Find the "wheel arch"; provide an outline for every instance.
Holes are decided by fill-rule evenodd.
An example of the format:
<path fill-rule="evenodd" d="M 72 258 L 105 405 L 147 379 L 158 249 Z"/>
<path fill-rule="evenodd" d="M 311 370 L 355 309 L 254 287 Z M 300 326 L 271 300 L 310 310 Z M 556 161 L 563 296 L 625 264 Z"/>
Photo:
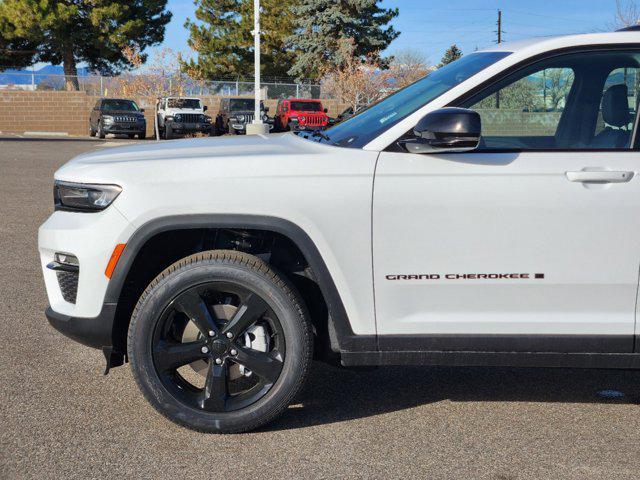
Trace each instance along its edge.
<path fill-rule="evenodd" d="M 298 249 L 313 272 L 314 278 L 324 299 L 328 312 L 327 325 L 331 348 L 334 352 L 355 351 L 370 351 L 375 349 L 376 339 L 375 335 L 358 335 L 354 334 L 341 298 L 333 279 L 316 245 L 304 230 L 292 222 L 278 217 L 225 214 L 195 214 L 162 217 L 150 221 L 139 227 L 129 239 L 110 280 L 105 296 L 105 305 L 119 305 L 126 282 L 133 265 L 147 243 L 160 234 L 176 231 L 211 229 L 245 229 L 276 233 L 286 238 Z M 112 335 L 115 349 L 121 349 L 123 345 L 118 345 L 118 339 L 125 337 L 129 319 L 118 318 L 117 308 Z"/>

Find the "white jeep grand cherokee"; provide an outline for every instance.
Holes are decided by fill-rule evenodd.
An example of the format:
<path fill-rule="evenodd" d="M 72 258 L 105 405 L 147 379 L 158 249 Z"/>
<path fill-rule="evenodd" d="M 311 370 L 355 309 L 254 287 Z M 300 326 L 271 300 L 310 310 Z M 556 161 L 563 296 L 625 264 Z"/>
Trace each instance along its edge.
<path fill-rule="evenodd" d="M 39 247 L 50 306 L 45 315 L 56 329 L 87 345 L 103 349 L 109 369 L 128 360 L 142 393 L 165 417 L 190 428 L 214 433 L 255 429 L 283 411 L 302 385 L 314 357 L 338 362 L 345 366 L 396 364 L 640 368 L 636 319 L 640 256 L 640 160 L 637 107 L 640 81 L 640 32 L 629 31 L 543 39 L 499 46 L 463 57 L 324 133 L 201 139 L 106 150 L 77 157 L 55 173 L 55 212 L 39 230 Z"/>

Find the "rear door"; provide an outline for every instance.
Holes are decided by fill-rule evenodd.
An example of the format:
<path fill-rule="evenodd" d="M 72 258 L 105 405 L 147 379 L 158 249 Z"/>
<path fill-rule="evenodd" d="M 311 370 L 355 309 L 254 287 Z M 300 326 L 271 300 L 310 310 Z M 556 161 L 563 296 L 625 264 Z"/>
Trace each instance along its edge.
<path fill-rule="evenodd" d="M 632 146 L 638 96 L 640 54 L 632 51 L 598 51 L 555 56 L 507 75 L 494 85 L 456 105 L 479 110 L 483 123 L 483 141 L 477 152 L 458 154 L 420 155 L 391 151 L 381 153 L 376 171 L 373 217 L 374 278 L 378 334 L 381 349 L 600 352 L 631 352 L 633 345 L 640 250 L 640 179 L 637 175 L 640 155 Z"/>

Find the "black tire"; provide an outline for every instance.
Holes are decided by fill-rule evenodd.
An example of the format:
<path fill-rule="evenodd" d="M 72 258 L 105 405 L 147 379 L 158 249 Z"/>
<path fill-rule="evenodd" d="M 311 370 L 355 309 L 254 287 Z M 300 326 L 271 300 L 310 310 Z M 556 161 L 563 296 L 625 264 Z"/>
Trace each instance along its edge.
<path fill-rule="evenodd" d="M 105 139 L 106 135 L 103 129 L 103 127 L 102 122 L 99 122 L 98 127 L 97 134 L 98 138 L 103 139 Z"/>
<path fill-rule="evenodd" d="M 146 133 L 145 131 L 138 133 L 138 138 L 139 140 L 143 140 L 146 139 Z"/>
<path fill-rule="evenodd" d="M 130 139 L 134 139 L 136 135 L 134 134 L 128 134 L 128 138 Z"/>
<path fill-rule="evenodd" d="M 128 354 L 135 380 L 147 400 L 163 415 L 175 423 L 197 431 L 215 433 L 228 433 L 249 431 L 268 423 L 285 410 L 304 383 L 311 364 L 313 349 L 312 329 L 306 308 L 292 285 L 273 271 L 266 263 L 254 256 L 239 252 L 218 250 L 196 254 L 176 262 L 156 277 L 141 296 L 133 313 L 128 336 Z M 176 344 L 190 349 L 188 362 L 194 362 L 193 351 L 206 371 L 204 386 L 190 390 L 178 369 L 192 366 L 196 363 L 179 364 L 175 360 Z M 228 294 L 212 297 L 207 289 L 212 285 L 221 292 L 248 291 L 248 297 L 239 296 L 238 308 L 229 321 L 220 323 L 217 307 L 230 305 L 229 297 L 221 304 L 211 300 Z M 241 367 L 243 358 L 256 362 L 247 377 L 258 383 L 235 396 L 231 392 L 232 368 L 244 368 L 246 374 L 248 362 Z M 266 337 L 273 347 L 258 351 L 243 343 L 260 322 L 267 322 L 275 328 Z M 179 322 L 196 329 L 198 338 L 187 341 L 181 332 L 175 333 Z M 233 327 L 238 329 L 230 341 L 226 338 Z M 209 351 L 200 354 L 201 344 L 209 346 Z M 265 383 L 260 367 L 264 369 L 269 381 Z M 207 330 L 212 321 L 218 331 Z M 260 314 L 261 310 L 255 304 L 262 305 L 265 313 Z M 224 375 L 214 373 L 224 368 Z M 222 383 L 211 379 L 223 377 Z M 215 365 L 222 357 L 222 365 Z M 248 400 L 242 397 L 251 394 Z"/>
<path fill-rule="evenodd" d="M 167 140 L 171 140 L 173 137 L 173 131 L 171 125 L 165 125 L 164 132 L 164 139 Z"/>
<path fill-rule="evenodd" d="M 90 125 L 90 133 L 89 131 L 90 137 L 94 137 L 96 136 L 96 132 Z"/>

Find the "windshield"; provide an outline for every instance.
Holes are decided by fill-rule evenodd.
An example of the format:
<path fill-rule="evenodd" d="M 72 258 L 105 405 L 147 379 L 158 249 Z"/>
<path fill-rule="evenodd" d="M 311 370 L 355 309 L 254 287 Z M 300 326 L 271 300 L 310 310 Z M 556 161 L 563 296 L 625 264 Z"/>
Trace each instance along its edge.
<path fill-rule="evenodd" d="M 140 111 L 136 103 L 132 101 L 128 100 L 119 100 L 103 100 L 101 110 L 106 111 L 133 111 L 131 112 Z"/>
<path fill-rule="evenodd" d="M 494 63 L 507 56 L 510 52 L 487 52 L 470 54 L 435 71 L 418 81 L 373 105 L 354 116 L 340 123 L 317 136 L 323 141 L 346 147 L 361 148 L 385 131 L 436 98 Z"/>
<path fill-rule="evenodd" d="M 187 109 L 201 109 L 200 100 L 198 99 L 174 98 L 170 98 L 172 99 L 168 99 L 168 108 Z"/>
<path fill-rule="evenodd" d="M 291 110 L 298 111 L 317 112 L 322 111 L 322 107 L 321 103 L 317 102 L 310 102 L 292 101 L 291 104 Z"/>
<path fill-rule="evenodd" d="M 230 99 L 230 110 L 241 111 L 239 110 L 253 111 L 255 106 L 255 100 L 251 99 Z M 260 110 L 264 110 L 263 102 L 260 102 Z"/>

